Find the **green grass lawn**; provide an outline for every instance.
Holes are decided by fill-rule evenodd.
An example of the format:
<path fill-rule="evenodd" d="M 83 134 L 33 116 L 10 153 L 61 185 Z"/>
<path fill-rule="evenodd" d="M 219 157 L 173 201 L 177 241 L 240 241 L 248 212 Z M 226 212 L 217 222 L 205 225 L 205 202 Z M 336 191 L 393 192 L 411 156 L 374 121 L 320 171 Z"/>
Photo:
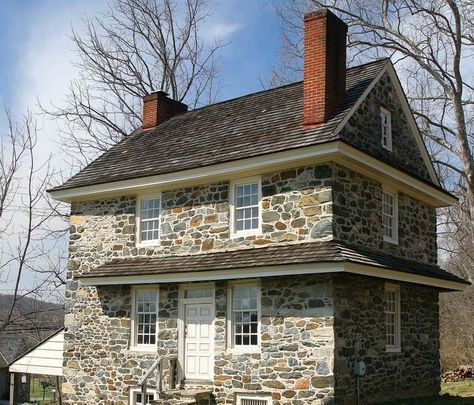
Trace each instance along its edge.
<path fill-rule="evenodd" d="M 442 384 L 440 397 L 420 398 L 409 400 L 404 400 L 387 403 L 384 405 L 442 405 L 446 404 L 467 405 L 474 405 L 474 381 L 463 381 L 465 382 L 445 383 Z"/>

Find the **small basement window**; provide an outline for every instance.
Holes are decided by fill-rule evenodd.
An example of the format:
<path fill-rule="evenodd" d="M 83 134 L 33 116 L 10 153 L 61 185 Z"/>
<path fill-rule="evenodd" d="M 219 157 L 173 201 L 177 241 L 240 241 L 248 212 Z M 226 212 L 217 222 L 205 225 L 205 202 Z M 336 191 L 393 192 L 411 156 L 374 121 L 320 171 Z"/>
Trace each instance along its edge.
<path fill-rule="evenodd" d="M 381 107 L 380 111 L 381 127 L 381 141 L 382 147 L 392 152 L 392 141 L 391 118 L 391 112 Z"/>
<path fill-rule="evenodd" d="M 137 222 L 137 228 L 138 230 L 137 239 L 140 244 L 156 244 L 159 240 L 161 202 L 161 198 L 157 197 L 149 198 L 142 198 L 138 199 Z"/>
<path fill-rule="evenodd" d="M 264 395 L 266 396 L 259 395 L 241 394 L 237 394 L 236 405 L 272 405 L 272 399 L 270 395 Z"/>
<path fill-rule="evenodd" d="M 401 318 L 400 314 L 401 310 L 400 297 L 400 286 L 386 283 L 385 288 L 385 301 L 384 305 L 385 309 L 385 322 L 386 344 L 386 351 L 399 352 L 401 349 Z"/>
<path fill-rule="evenodd" d="M 154 391 L 151 391 L 147 390 L 146 397 L 146 402 L 143 402 L 143 395 L 140 389 L 132 389 L 131 392 L 130 401 L 130 405 L 150 405 L 152 401 L 153 401 L 157 399 Z"/>

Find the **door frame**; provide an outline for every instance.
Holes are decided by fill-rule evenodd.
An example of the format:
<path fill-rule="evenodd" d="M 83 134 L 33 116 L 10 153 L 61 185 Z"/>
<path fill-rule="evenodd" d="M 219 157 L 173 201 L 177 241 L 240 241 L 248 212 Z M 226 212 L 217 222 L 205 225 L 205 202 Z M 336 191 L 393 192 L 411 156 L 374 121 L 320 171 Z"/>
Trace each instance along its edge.
<path fill-rule="evenodd" d="M 178 380 L 186 379 L 185 372 L 185 317 L 186 313 L 185 308 L 187 304 L 211 304 L 211 313 L 212 321 L 210 327 L 210 349 L 212 365 L 211 366 L 211 373 L 207 379 L 199 380 L 185 380 L 188 382 L 206 383 L 213 382 L 214 378 L 214 350 L 215 328 L 215 282 L 209 283 L 199 283 L 179 284 L 178 304 L 178 361 L 179 365 L 178 370 Z M 212 290 L 212 297 L 194 298 L 185 298 L 185 291 L 191 289 L 202 289 L 204 288 L 208 288 Z"/>

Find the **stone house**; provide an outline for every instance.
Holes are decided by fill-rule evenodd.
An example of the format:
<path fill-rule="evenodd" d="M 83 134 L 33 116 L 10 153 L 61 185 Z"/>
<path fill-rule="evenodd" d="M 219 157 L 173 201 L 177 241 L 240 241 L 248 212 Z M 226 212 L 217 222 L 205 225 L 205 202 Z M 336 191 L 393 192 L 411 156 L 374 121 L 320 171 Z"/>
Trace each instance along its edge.
<path fill-rule="evenodd" d="M 388 59 L 346 69 L 346 24 L 326 10 L 305 15 L 305 48 L 304 81 L 192 110 L 159 91 L 144 97 L 143 129 L 134 132 L 51 193 L 56 199 L 71 203 L 70 252 L 66 298 L 63 395 L 65 404 L 133 404 L 154 403 L 209 403 L 246 405 L 355 404 L 359 395 L 361 403 L 378 403 L 391 399 L 439 393 L 439 293 L 463 289 L 468 283 L 437 266 L 436 208 L 451 205 L 456 199 L 442 189 L 393 67 Z"/>

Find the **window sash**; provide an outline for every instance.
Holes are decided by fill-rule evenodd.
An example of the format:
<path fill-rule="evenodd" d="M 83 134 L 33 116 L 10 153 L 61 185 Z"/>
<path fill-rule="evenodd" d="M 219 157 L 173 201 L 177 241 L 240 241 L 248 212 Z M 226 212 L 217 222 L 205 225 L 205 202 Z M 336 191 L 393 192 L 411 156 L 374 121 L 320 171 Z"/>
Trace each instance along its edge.
<path fill-rule="evenodd" d="M 234 232 L 237 233 L 253 232 L 258 230 L 260 226 L 260 209 L 259 205 L 260 199 L 260 181 L 253 181 L 251 182 L 235 184 L 233 187 L 234 198 L 233 199 L 234 210 L 233 215 L 233 224 Z"/>
<path fill-rule="evenodd" d="M 381 143 L 384 148 L 390 150 L 391 152 L 392 148 L 392 144 L 391 123 L 391 115 L 389 111 L 384 109 L 380 109 L 381 129 Z"/>
<path fill-rule="evenodd" d="M 232 344 L 234 348 L 259 347 L 259 324 L 260 320 L 259 293 L 259 287 L 255 284 L 247 284 L 245 285 L 234 285 L 232 288 L 232 301 L 231 305 L 232 315 Z"/>
<path fill-rule="evenodd" d="M 386 192 L 388 191 L 383 191 L 382 200 L 382 218 L 383 232 L 384 240 L 391 242 L 397 242 L 398 236 L 398 214 L 397 197 L 396 193 Z"/>
<path fill-rule="evenodd" d="M 144 243 L 151 242 L 159 240 L 160 231 L 161 198 L 145 198 L 140 200 L 140 209 L 139 216 L 140 220 L 139 225 L 139 240 Z"/>
<path fill-rule="evenodd" d="M 399 350 L 400 348 L 400 336 L 401 332 L 400 315 L 400 290 L 398 286 L 385 286 L 385 300 L 384 304 L 385 320 L 386 349 Z"/>
<path fill-rule="evenodd" d="M 158 315 L 158 291 L 153 289 L 135 289 L 134 310 L 134 347 L 152 347 L 156 346 L 158 329 L 157 325 Z"/>

